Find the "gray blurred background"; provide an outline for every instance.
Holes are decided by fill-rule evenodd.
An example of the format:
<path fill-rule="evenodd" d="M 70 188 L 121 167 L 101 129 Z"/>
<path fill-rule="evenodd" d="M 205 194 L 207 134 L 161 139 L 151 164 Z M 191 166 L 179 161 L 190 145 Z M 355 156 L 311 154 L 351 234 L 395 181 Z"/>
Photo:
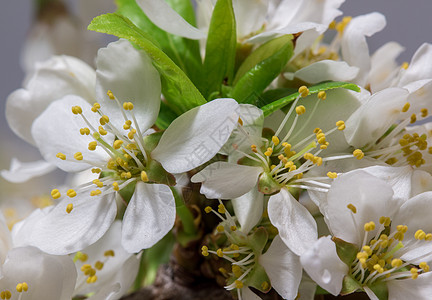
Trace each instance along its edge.
<path fill-rule="evenodd" d="M 1 153 L 0 160 L 0 169 L 8 168 L 11 156 L 17 156 L 24 161 L 29 161 L 39 158 L 37 151 L 16 137 L 8 128 L 4 115 L 4 104 L 9 93 L 20 87 L 24 76 L 20 63 L 20 52 L 31 26 L 34 17 L 32 0 L 7 0 L 2 2 L 2 7 L 0 11 L 0 94 L 0 149 Z M 403 45 L 407 49 L 399 58 L 400 62 L 409 61 L 417 48 L 424 42 L 432 42 L 432 0 L 346 0 L 341 9 L 345 15 L 355 16 L 375 11 L 383 13 L 387 18 L 387 27 L 381 32 L 369 39 L 371 52 L 388 41 L 395 41 Z M 76 1 L 71 0 L 72 10 L 76 11 Z M 4 181 L 0 178 L 0 188 L 5 185 Z M 90 2 L 99 0 L 84 0 Z M 102 0 L 107 2 L 110 0 Z"/>

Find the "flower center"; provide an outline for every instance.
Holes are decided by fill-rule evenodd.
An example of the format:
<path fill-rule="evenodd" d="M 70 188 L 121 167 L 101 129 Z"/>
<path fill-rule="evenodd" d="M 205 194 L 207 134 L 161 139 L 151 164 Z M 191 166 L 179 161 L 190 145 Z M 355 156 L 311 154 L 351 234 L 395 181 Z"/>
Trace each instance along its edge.
<path fill-rule="evenodd" d="M 391 218 L 382 216 L 379 220 L 380 224 L 376 231 L 376 224 L 372 221 L 364 224 L 364 230 L 365 232 L 362 246 L 351 266 L 351 276 L 359 282 L 362 286 L 369 285 L 380 281 L 384 281 L 409 278 L 416 279 L 418 275 L 429 271 L 430 269 L 426 262 L 422 262 L 418 265 L 405 261 L 400 258 L 410 248 L 426 241 L 432 241 L 432 233 L 426 234 L 423 230 L 419 230 L 414 234 L 415 242 L 410 241 L 404 242 L 405 236 L 408 229 L 407 225 L 402 225 L 392 226 Z M 356 214 L 357 210 L 354 205 L 349 204 L 347 209 L 350 209 L 352 214 Z M 418 261 L 423 258 L 420 256 L 414 260 Z M 377 234 L 371 236 L 375 230 Z"/>
<path fill-rule="evenodd" d="M 144 147 L 143 136 L 133 111 L 134 107 L 133 103 L 125 101 L 122 105 L 110 90 L 107 93 L 110 99 L 116 102 L 124 121 L 123 129 L 120 129 L 110 122 L 110 117 L 103 113 L 103 109 L 99 103 L 94 103 L 91 109 L 92 112 L 100 115 L 98 128 L 88 120 L 82 112 L 82 108 L 79 106 L 72 107 L 72 113 L 81 117 L 87 126 L 80 129 L 80 134 L 84 136 L 89 136 L 94 140 L 88 143 L 88 150 L 94 151 L 98 148 L 103 149 L 110 157 L 106 164 L 86 159 L 81 152 L 75 152 L 73 159 L 69 158 L 61 152 L 56 155 L 58 159 L 89 164 L 94 167 L 91 171 L 96 174 L 102 174 L 101 178 L 94 180 L 75 189 L 71 189 L 67 190 L 66 195 L 71 198 L 82 192 L 89 192 L 91 196 L 95 196 L 102 195 L 118 191 L 125 187 L 132 182 L 139 180 L 146 182 L 149 181 L 147 173 L 147 168 L 150 162 L 150 158 Z M 59 199 L 62 195 L 58 189 L 53 189 L 50 195 L 55 199 Z M 72 203 L 66 207 L 66 212 L 69 213 L 74 209 Z M 115 136 L 113 143 L 107 141 L 108 134 Z M 127 112 L 130 117 L 127 117 Z"/>
<path fill-rule="evenodd" d="M 388 133 L 379 139 L 374 143 L 365 147 L 364 151 L 365 155 L 385 162 L 390 165 L 399 166 L 409 165 L 418 168 L 424 165 L 426 162 L 424 155 L 429 156 L 432 152 L 432 147 L 428 147 L 427 137 L 427 133 L 419 132 L 413 132 L 407 126 L 416 122 L 420 118 L 424 119 L 429 116 L 427 108 L 421 109 L 419 113 L 406 114 L 410 108 L 410 103 L 407 102 L 401 109 L 401 114 L 406 115 L 401 119 L 400 123 L 389 128 Z"/>

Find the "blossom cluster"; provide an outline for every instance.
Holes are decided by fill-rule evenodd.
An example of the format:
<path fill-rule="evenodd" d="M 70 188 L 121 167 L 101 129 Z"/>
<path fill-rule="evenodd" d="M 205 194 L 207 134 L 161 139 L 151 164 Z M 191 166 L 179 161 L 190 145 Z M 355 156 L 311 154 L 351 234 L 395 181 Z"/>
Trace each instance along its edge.
<path fill-rule="evenodd" d="M 47 191 L 49 202 L 12 222 L 0 214 L 0 299 L 120 299 L 134 285 L 135 291 L 153 280 L 148 261 L 157 267 L 166 260 L 151 261 L 158 251 L 171 253 L 173 246 L 193 249 L 196 257 L 188 262 L 201 265 L 201 276 L 220 284 L 236 299 L 258 299 L 270 291 L 285 299 L 314 299 L 316 293 L 338 295 L 365 292 L 370 299 L 431 299 L 432 223 L 428 210 L 432 207 L 432 124 L 427 119 L 432 108 L 432 45 L 424 43 L 409 62 L 399 64 L 396 59 L 404 47 L 391 41 L 370 55 L 366 38 L 384 29 L 386 17 L 376 12 L 355 17 L 343 16 L 339 8 L 344 0 L 218 0 L 176 1 L 154 0 L 117 0 L 117 12 L 95 17 L 87 29 L 116 36 L 120 39 L 98 50 L 94 68 L 77 57 L 59 55 L 33 65 L 22 88 L 15 91 L 7 98 L 6 117 L 12 131 L 39 150 L 43 160 L 23 163 L 14 158 L 10 169 L 0 172 L 6 180 L 20 183 L 59 169 L 72 175 L 63 185 Z"/>

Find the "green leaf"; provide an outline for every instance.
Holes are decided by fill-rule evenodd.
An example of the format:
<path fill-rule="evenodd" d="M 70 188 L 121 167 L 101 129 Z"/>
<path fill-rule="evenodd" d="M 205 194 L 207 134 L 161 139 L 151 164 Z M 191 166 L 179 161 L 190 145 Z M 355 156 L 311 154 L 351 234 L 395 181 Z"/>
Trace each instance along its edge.
<path fill-rule="evenodd" d="M 210 24 L 206 47 L 206 51 L 203 68 L 204 72 L 204 79 L 202 83 L 201 90 L 206 98 L 215 91 L 220 92 L 221 86 L 226 77 L 229 81 L 233 81 L 236 50 L 237 41 L 236 40 L 236 24 L 234 12 L 232 4 L 232 0 L 218 0 L 214 8 Z"/>
<path fill-rule="evenodd" d="M 310 94 L 314 94 L 321 91 L 325 91 L 338 88 L 343 88 L 358 92 L 360 92 L 360 88 L 356 85 L 351 83 L 341 82 L 326 82 L 310 87 L 309 88 Z M 292 102 L 299 96 L 298 92 L 290 95 L 273 102 L 260 108 L 264 111 L 264 116 L 267 116 L 279 109 L 280 109 Z"/>
<path fill-rule="evenodd" d="M 127 39 L 146 52 L 153 61 L 153 63 L 161 75 L 162 91 L 169 106 L 176 114 L 181 114 L 195 107 L 206 103 L 204 98 L 185 73 L 160 49 L 149 39 L 147 34 L 134 25 L 130 20 L 123 16 L 114 13 L 102 15 L 95 18 L 87 28 L 90 30 L 114 35 L 118 37 Z"/>
<path fill-rule="evenodd" d="M 271 55 L 261 61 L 244 74 L 237 82 L 232 90 L 231 97 L 235 99 L 240 103 L 257 104 L 257 100 L 259 96 L 282 71 L 293 54 L 293 44 L 291 40 L 291 36 L 283 36 L 276 42 L 285 43 L 279 48 L 279 43 L 273 42 L 278 45 L 271 44 L 269 47 L 269 42 L 260 47 L 257 51 L 260 50 L 250 61 L 246 60 L 242 66 L 247 63 L 244 69 L 248 68 L 254 61 L 264 57 L 266 48 L 270 48 L 273 50 L 278 50 Z M 263 47 L 267 45 L 264 49 Z"/>
<path fill-rule="evenodd" d="M 342 289 L 340 293 L 342 295 L 347 295 L 353 293 L 358 290 L 361 289 L 362 289 L 360 284 L 354 279 L 350 276 L 346 275 L 343 279 Z"/>
<path fill-rule="evenodd" d="M 336 247 L 336 251 L 338 255 L 339 258 L 349 267 L 350 267 L 352 263 L 356 258 L 356 256 L 359 251 L 358 247 L 355 245 L 351 243 L 349 243 L 343 240 L 333 236 L 332 241 L 335 243 Z"/>
<path fill-rule="evenodd" d="M 286 35 L 279 37 L 269 41 L 259 47 L 246 58 L 239 68 L 236 74 L 233 84 L 235 85 L 241 77 L 242 77 L 250 70 L 264 60 L 275 54 L 285 46 L 288 42 L 292 41 L 292 35 Z"/>

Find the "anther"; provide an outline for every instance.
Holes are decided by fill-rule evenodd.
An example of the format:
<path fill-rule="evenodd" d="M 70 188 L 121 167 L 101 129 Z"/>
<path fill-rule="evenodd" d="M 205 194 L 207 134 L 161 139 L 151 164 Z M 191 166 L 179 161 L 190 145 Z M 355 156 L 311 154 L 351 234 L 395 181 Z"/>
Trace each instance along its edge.
<path fill-rule="evenodd" d="M 96 275 L 95 275 L 88 277 L 86 281 L 88 284 L 95 283 L 97 280 L 98 279 Z"/>
<path fill-rule="evenodd" d="M 351 210 L 353 214 L 354 212 L 354 215 L 357 211 L 356 207 L 352 204 L 348 204 L 347 207 L 347 208 Z"/>
<path fill-rule="evenodd" d="M 88 144 L 88 148 L 91 152 L 92 151 L 96 150 L 97 145 L 97 141 L 93 141 Z"/>
<path fill-rule="evenodd" d="M 104 252 L 104 256 L 106 257 L 110 257 L 109 256 L 113 257 L 115 256 L 115 252 L 112 250 L 108 250 Z"/>
<path fill-rule="evenodd" d="M 301 97 L 305 97 L 309 95 L 309 89 L 305 86 L 301 86 L 298 90 L 299 93 Z"/>
<path fill-rule="evenodd" d="M 116 182 L 114 182 L 112 183 L 114 191 L 119 191 L 119 184 Z"/>
<path fill-rule="evenodd" d="M 410 107 L 410 103 L 409 102 L 405 103 L 405 104 L 402 109 L 402 112 L 407 112 L 408 111 Z"/>
<path fill-rule="evenodd" d="M 337 178 L 337 173 L 335 172 L 328 172 L 327 175 L 329 178 L 333 179 Z"/>
<path fill-rule="evenodd" d="M 77 194 L 75 190 L 71 189 L 69 189 L 66 194 L 67 194 L 68 197 L 72 198 L 76 196 Z"/>
<path fill-rule="evenodd" d="M 412 279 L 414 279 L 414 280 L 418 278 L 418 269 L 413 267 L 413 268 L 410 269 Z"/>
<path fill-rule="evenodd" d="M 238 289 L 242 289 L 243 288 L 243 284 L 240 280 L 236 280 L 235 283 L 236 288 Z"/>
<path fill-rule="evenodd" d="M 96 102 L 97 103 L 94 103 L 92 108 L 91 109 L 92 111 L 96 113 L 101 107 L 101 106 L 100 104 Z"/>
<path fill-rule="evenodd" d="M 375 228 L 375 224 L 372 220 L 371 222 L 365 223 L 364 228 L 365 231 L 368 232 L 373 231 Z"/>
<path fill-rule="evenodd" d="M 272 155 L 273 151 L 273 149 L 269 147 L 268 149 L 267 147 L 267 151 L 264 152 L 264 155 L 268 157 L 270 157 Z"/>
<path fill-rule="evenodd" d="M 326 92 L 324 91 L 320 91 L 317 96 L 318 96 L 318 98 L 322 100 L 326 100 Z"/>
<path fill-rule="evenodd" d="M 51 195 L 53 199 L 59 199 L 61 196 L 61 194 L 58 189 L 54 189 L 51 191 Z"/>
<path fill-rule="evenodd" d="M 78 114 L 82 114 L 82 108 L 79 106 L 73 106 L 72 109 L 73 114 L 78 115 Z"/>
<path fill-rule="evenodd" d="M 218 249 L 217 251 L 217 255 L 220 257 L 224 257 L 222 256 L 224 255 L 222 249 Z"/>
<path fill-rule="evenodd" d="M 90 192 L 90 196 L 94 196 L 99 195 L 102 193 L 100 190 L 94 190 Z"/>
<path fill-rule="evenodd" d="M 62 160 L 66 160 L 66 155 L 62 153 L 57 153 L 56 157 Z"/>
<path fill-rule="evenodd" d="M 218 225 L 217 228 L 216 228 L 219 233 L 224 232 L 224 226 L 222 225 Z"/>
<path fill-rule="evenodd" d="M 426 117 L 428 116 L 428 109 L 424 108 L 422 109 L 421 110 L 421 117 L 425 118 Z"/>
<path fill-rule="evenodd" d="M 225 206 L 223 204 L 219 204 L 218 207 L 218 212 L 222 214 L 225 214 L 226 212 Z"/>
<path fill-rule="evenodd" d="M 337 129 L 341 131 L 345 129 L 346 128 L 345 125 L 344 121 L 340 120 L 341 121 L 336 122 Z"/>
<path fill-rule="evenodd" d="M 429 272 L 430 268 L 428 264 L 425 262 L 421 262 L 419 265 L 420 268 L 425 272 Z"/>
<path fill-rule="evenodd" d="M 206 206 L 208 207 L 205 207 L 204 211 L 207 213 L 209 213 L 213 210 L 212 209 L 210 206 Z"/>
<path fill-rule="evenodd" d="M 208 256 L 209 255 L 208 248 L 207 246 L 202 246 L 201 251 L 203 252 L 201 252 L 203 256 Z"/>
<path fill-rule="evenodd" d="M 108 97 L 112 100 L 116 100 L 115 99 L 114 95 L 111 90 L 108 90 L 107 93 Z"/>
<path fill-rule="evenodd" d="M 92 173 L 97 174 L 101 173 L 101 169 L 97 168 L 92 168 L 91 171 Z"/>
<path fill-rule="evenodd" d="M 83 160 L 83 156 L 81 152 L 78 152 L 74 154 L 74 157 L 75 159 L 81 161 L 79 160 Z"/>
<path fill-rule="evenodd" d="M 86 127 L 85 128 L 81 128 L 80 130 L 80 134 L 83 135 L 89 135 L 90 133 L 90 129 Z"/>
<path fill-rule="evenodd" d="M 300 105 L 296 107 L 295 110 L 297 114 L 297 115 L 301 115 L 305 113 L 306 112 L 306 108 L 302 105 Z"/>
<path fill-rule="evenodd" d="M 95 268 L 98 270 L 101 270 L 103 268 L 104 264 L 103 262 L 99 261 L 98 260 L 95 264 Z"/>
<path fill-rule="evenodd" d="M 243 122 L 241 118 L 239 116 L 238 122 L 240 126 L 243 126 Z"/>
<path fill-rule="evenodd" d="M 98 130 L 101 136 L 102 135 L 107 135 L 108 132 L 101 126 L 100 127 L 99 125 Z"/>
<path fill-rule="evenodd" d="M 147 173 L 145 171 L 141 171 L 141 179 L 143 182 L 147 182 L 149 181 Z"/>
<path fill-rule="evenodd" d="M 279 145 L 280 141 L 278 137 L 277 136 L 273 136 L 272 139 L 272 141 L 275 146 Z"/>
<path fill-rule="evenodd" d="M 115 141 L 114 141 L 113 145 L 114 149 L 120 149 L 120 148 L 123 143 L 123 141 L 121 140 L 117 140 Z"/>
<path fill-rule="evenodd" d="M 362 160 L 360 159 L 364 158 L 364 154 L 362 150 L 358 149 L 357 149 L 353 151 L 353 156 L 359 160 Z"/>
<path fill-rule="evenodd" d="M 131 126 L 132 122 L 131 120 L 127 120 L 123 126 L 123 127 L 125 130 L 129 130 Z"/>
<path fill-rule="evenodd" d="M 128 137 L 131 141 L 133 139 L 135 134 L 136 134 L 137 131 L 135 129 L 131 129 L 129 133 L 128 132 Z"/>
<path fill-rule="evenodd" d="M 66 208 L 66 211 L 69 215 L 73 209 L 73 204 L 71 203 L 69 203 Z"/>
<path fill-rule="evenodd" d="M 125 102 L 124 104 L 123 102 L 123 106 L 124 110 L 133 110 L 134 106 L 133 103 L 129 102 Z"/>
<path fill-rule="evenodd" d="M 101 125 L 107 125 L 105 124 L 109 123 L 109 117 L 105 115 L 103 115 L 100 119 L 99 121 Z"/>
<path fill-rule="evenodd" d="M 407 69 L 409 67 L 409 63 L 407 62 L 403 62 L 401 66 L 402 69 Z"/>

